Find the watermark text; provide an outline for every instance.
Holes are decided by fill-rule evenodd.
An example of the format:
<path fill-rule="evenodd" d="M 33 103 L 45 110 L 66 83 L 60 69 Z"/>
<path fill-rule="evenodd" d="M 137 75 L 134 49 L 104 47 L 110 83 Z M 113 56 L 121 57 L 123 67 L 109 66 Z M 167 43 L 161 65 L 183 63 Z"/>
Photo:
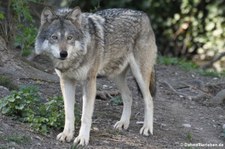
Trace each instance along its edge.
<path fill-rule="evenodd" d="M 218 143 L 181 143 L 180 145 L 184 147 L 224 147 L 224 144 L 222 143 L 216 144 Z"/>

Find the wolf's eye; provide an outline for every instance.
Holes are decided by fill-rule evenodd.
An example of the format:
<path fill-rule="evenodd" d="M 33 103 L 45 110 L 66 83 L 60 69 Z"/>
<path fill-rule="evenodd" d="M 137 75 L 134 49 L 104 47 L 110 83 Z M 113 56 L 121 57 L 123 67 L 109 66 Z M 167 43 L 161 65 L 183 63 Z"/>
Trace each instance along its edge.
<path fill-rule="evenodd" d="M 59 38 L 57 36 L 53 35 L 51 37 L 53 40 L 57 40 Z"/>
<path fill-rule="evenodd" d="M 68 40 L 72 40 L 74 38 L 72 36 L 68 36 L 67 39 Z"/>

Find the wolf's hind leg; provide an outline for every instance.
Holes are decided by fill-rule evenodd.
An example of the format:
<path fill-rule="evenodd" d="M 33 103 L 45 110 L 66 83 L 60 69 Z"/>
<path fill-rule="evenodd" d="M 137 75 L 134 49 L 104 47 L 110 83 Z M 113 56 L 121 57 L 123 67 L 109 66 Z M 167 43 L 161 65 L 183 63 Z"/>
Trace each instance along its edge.
<path fill-rule="evenodd" d="M 127 84 L 126 77 L 127 72 L 128 70 L 128 66 L 123 72 L 114 78 L 114 80 L 117 86 L 120 91 L 122 97 L 123 103 L 123 110 L 121 118 L 114 126 L 114 128 L 121 130 L 124 129 L 128 129 L 130 121 L 131 112 L 132 100 L 132 96 Z"/>
<path fill-rule="evenodd" d="M 142 62 L 143 62 L 142 65 L 138 65 L 138 64 L 134 58 L 134 56 L 131 56 L 131 59 L 130 64 L 132 72 L 137 82 L 143 96 L 145 108 L 144 109 L 144 122 L 143 126 L 140 130 L 140 134 L 142 134 L 145 136 L 149 136 L 149 133 L 153 134 L 153 99 L 150 93 L 149 87 L 150 83 L 150 78 L 152 69 L 151 65 L 149 68 L 143 61 L 144 61 L 144 58 Z"/>

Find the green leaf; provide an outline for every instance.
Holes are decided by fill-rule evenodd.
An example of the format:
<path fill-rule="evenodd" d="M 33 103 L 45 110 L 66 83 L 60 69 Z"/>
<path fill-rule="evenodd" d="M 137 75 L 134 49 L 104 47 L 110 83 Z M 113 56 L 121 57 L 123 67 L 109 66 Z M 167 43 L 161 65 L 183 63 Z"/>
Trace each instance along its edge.
<path fill-rule="evenodd" d="M 19 106 L 15 106 L 15 109 L 22 110 L 24 109 L 25 105 L 26 104 L 20 104 Z"/>
<path fill-rule="evenodd" d="M 10 96 L 10 97 L 6 99 L 10 102 L 15 102 L 16 98 Z"/>
<path fill-rule="evenodd" d="M 209 22 L 206 26 L 206 28 L 204 28 L 208 31 L 214 30 L 212 29 L 215 27 L 215 23 L 213 22 Z"/>
<path fill-rule="evenodd" d="M 112 98 L 111 101 L 113 105 L 123 105 L 123 102 L 121 96 L 116 96 Z"/>
<path fill-rule="evenodd" d="M 3 20 L 5 17 L 3 13 L 0 13 L 0 20 Z"/>
<path fill-rule="evenodd" d="M 1 112 L 2 110 L 2 114 L 6 114 L 10 113 L 10 109 L 11 108 L 6 107 L 2 108 Z"/>

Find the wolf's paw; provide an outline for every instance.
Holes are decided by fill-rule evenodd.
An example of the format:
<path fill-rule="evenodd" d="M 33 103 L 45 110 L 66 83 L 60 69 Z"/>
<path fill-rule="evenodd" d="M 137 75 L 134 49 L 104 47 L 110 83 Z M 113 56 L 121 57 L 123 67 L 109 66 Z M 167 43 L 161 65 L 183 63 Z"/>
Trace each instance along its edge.
<path fill-rule="evenodd" d="M 120 130 L 124 129 L 127 130 L 129 126 L 129 122 L 127 121 L 123 121 L 121 120 L 117 122 L 116 123 L 114 126 L 114 128 Z"/>
<path fill-rule="evenodd" d="M 145 124 L 140 130 L 140 134 L 144 135 L 145 136 L 149 136 L 151 133 L 153 136 L 153 127 L 149 126 L 145 126 Z"/>
<path fill-rule="evenodd" d="M 67 133 L 61 132 L 61 133 L 57 135 L 57 140 L 58 140 L 62 142 L 68 142 L 72 141 L 73 137 L 73 133 Z"/>
<path fill-rule="evenodd" d="M 75 138 L 74 143 L 77 147 L 77 145 L 81 146 L 85 146 L 88 145 L 89 141 L 89 136 L 85 136 L 79 135 L 79 136 Z"/>

